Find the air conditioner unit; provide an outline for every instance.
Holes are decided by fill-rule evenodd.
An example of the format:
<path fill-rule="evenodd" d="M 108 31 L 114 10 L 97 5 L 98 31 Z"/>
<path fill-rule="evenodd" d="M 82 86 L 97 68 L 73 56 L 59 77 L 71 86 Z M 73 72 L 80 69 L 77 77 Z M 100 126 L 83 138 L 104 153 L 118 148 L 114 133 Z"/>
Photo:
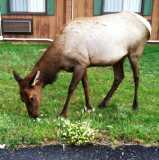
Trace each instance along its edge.
<path fill-rule="evenodd" d="M 11 19 L 3 19 L 2 22 L 2 32 L 5 33 L 12 33 L 27 34 L 32 34 L 32 20 L 30 19 L 24 19 L 26 20 L 22 19 L 15 19 L 17 20 Z"/>

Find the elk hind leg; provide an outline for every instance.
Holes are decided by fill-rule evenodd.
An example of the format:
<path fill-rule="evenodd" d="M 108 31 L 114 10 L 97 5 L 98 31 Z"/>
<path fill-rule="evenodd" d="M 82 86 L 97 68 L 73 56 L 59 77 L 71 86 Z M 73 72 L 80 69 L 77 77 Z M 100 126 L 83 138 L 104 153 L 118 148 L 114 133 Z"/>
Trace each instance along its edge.
<path fill-rule="evenodd" d="M 89 88 L 87 74 L 87 69 L 86 69 L 83 76 L 82 81 L 83 88 L 84 90 L 85 98 L 86 106 L 85 111 L 87 112 L 91 112 L 92 110 L 91 103 L 90 105 L 89 92 Z"/>
<path fill-rule="evenodd" d="M 135 110 L 138 109 L 138 95 L 139 81 L 139 61 L 138 56 L 133 55 L 129 55 L 129 57 L 128 57 L 130 62 L 133 73 L 134 83 L 135 87 L 134 88 L 134 96 L 132 108 Z"/>

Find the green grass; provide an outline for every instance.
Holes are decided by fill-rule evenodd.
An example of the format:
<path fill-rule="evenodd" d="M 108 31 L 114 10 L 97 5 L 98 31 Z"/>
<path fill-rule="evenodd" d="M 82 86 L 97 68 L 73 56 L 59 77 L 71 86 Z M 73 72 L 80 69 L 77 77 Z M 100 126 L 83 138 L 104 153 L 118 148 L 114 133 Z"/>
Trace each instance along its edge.
<path fill-rule="evenodd" d="M 140 70 L 139 107 L 139 111 L 135 112 L 131 108 L 133 97 L 133 84 L 132 73 L 128 61 L 125 62 L 125 78 L 113 98 L 108 108 L 103 110 L 97 108 L 98 103 L 102 100 L 102 98 L 109 89 L 113 80 L 113 74 L 111 68 L 93 68 L 89 69 L 90 96 L 92 104 L 96 111 L 90 114 L 83 112 L 84 100 L 83 91 L 80 83 L 71 101 L 69 108 L 69 118 L 72 122 L 81 121 L 89 121 L 92 128 L 98 130 L 99 134 L 99 139 L 96 141 L 101 141 L 114 143 L 119 142 L 136 142 L 144 144 L 159 144 L 159 97 L 158 99 L 159 91 L 159 45 L 147 45 L 145 48 L 144 55 L 141 59 Z M 47 86 L 43 91 L 43 98 L 41 106 L 41 112 L 43 115 L 39 122 L 33 120 L 28 117 L 24 104 L 20 101 L 17 83 L 13 80 L 12 71 L 14 69 L 24 77 L 31 69 L 33 65 L 41 55 L 43 50 L 48 46 L 40 44 L 9 43 L 0 43 L 0 120 L 0 144 L 7 144 L 9 147 L 24 144 L 39 144 L 58 140 L 57 133 L 57 125 L 58 121 L 57 116 L 62 108 L 67 93 L 67 89 L 71 77 L 70 73 L 61 72 L 58 77 L 58 80 L 52 85 Z"/>

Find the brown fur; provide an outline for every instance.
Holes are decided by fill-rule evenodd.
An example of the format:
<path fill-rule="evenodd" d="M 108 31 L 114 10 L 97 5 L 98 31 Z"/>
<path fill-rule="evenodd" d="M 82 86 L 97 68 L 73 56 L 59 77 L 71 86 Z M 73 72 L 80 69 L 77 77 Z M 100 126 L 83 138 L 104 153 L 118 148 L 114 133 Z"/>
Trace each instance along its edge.
<path fill-rule="evenodd" d="M 72 72 L 72 79 L 69 86 L 66 100 L 64 104 L 63 109 L 60 115 L 67 117 L 67 113 L 68 107 L 71 97 L 79 82 L 82 81 L 85 96 L 86 106 L 86 111 L 91 111 L 92 109 L 89 97 L 88 81 L 87 76 L 87 67 L 97 65 L 92 63 L 89 57 L 87 62 L 87 57 L 82 57 L 79 51 L 75 55 L 73 49 L 78 49 L 72 47 L 70 52 L 65 53 L 65 34 L 61 34 L 61 40 L 58 36 L 56 39 L 48 49 L 44 53 L 37 63 L 35 65 L 32 70 L 30 74 L 29 74 L 23 79 L 15 72 L 13 72 L 15 78 L 19 85 L 21 98 L 26 105 L 29 116 L 35 118 L 39 116 L 39 109 L 42 93 L 42 89 L 48 84 L 50 84 L 56 80 L 57 75 L 60 70 L 64 70 Z M 125 57 L 128 57 L 132 68 L 135 86 L 134 90 L 133 109 L 138 109 L 138 97 L 139 75 L 139 69 L 138 64 L 139 58 L 142 54 L 145 42 L 149 36 L 148 30 L 146 29 L 148 33 L 142 32 L 142 38 L 137 39 L 138 41 L 131 43 L 127 51 L 127 55 L 124 55 L 116 61 L 110 64 L 113 68 L 114 76 L 114 81 L 111 88 L 102 101 L 99 106 L 101 108 L 105 108 L 108 104 L 112 96 L 124 78 L 124 72 L 123 65 Z M 103 63 L 98 63 L 97 66 L 103 65 Z M 104 63 L 104 66 L 107 66 L 108 64 Z M 119 44 L 113 44 L 116 45 L 121 45 Z"/>
<path fill-rule="evenodd" d="M 92 109 L 89 98 L 88 82 L 87 77 L 87 69 L 85 68 L 77 62 L 72 59 L 66 59 L 68 58 L 63 56 L 62 51 L 60 47 L 55 46 L 54 42 L 45 52 L 33 68 L 32 72 L 29 74 L 23 79 L 19 77 L 20 76 L 15 73 L 17 72 L 13 72 L 15 78 L 19 85 L 20 89 L 20 93 L 22 101 L 25 103 L 28 111 L 29 116 L 35 118 L 39 116 L 39 109 L 41 98 L 42 93 L 42 88 L 56 80 L 57 75 L 60 70 L 72 71 L 73 75 L 72 80 L 69 87 L 67 98 L 62 111 L 60 115 L 67 117 L 67 109 L 69 101 L 73 93 L 73 92 L 80 80 L 82 80 L 82 84 L 84 89 L 86 104 L 86 110 L 90 111 Z M 123 79 L 124 78 L 123 71 L 123 63 L 124 57 L 123 59 L 113 66 L 114 70 L 115 79 L 111 89 L 107 95 L 103 100 L 99 106 L 100 107 L 105 107 L 115 91 Z M 30 85 L 33 83 L 37 71 L 40 71 L 40 75 L 38 78 L 38 83 L 34 86 Z M 120 75 L 120 71 L 121 69 L 121 73 Z"/>

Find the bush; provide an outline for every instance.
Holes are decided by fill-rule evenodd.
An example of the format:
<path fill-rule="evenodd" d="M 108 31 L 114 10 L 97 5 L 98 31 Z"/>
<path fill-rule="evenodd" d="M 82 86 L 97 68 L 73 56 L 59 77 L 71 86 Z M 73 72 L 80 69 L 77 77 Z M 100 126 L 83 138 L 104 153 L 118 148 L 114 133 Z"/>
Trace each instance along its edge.
<path fill-rule="evenodd" d="M 63 118 L 60 122 L 59 129 L 59 137 L 62 143 L 74 145 L 79 145 L 88 143 L 92 143 L 95 139 L 95 130 L 90 127 L 90 123 L 88 122 L 76 122 L 72 123 L 68 120 L 63 120 Z"/>

